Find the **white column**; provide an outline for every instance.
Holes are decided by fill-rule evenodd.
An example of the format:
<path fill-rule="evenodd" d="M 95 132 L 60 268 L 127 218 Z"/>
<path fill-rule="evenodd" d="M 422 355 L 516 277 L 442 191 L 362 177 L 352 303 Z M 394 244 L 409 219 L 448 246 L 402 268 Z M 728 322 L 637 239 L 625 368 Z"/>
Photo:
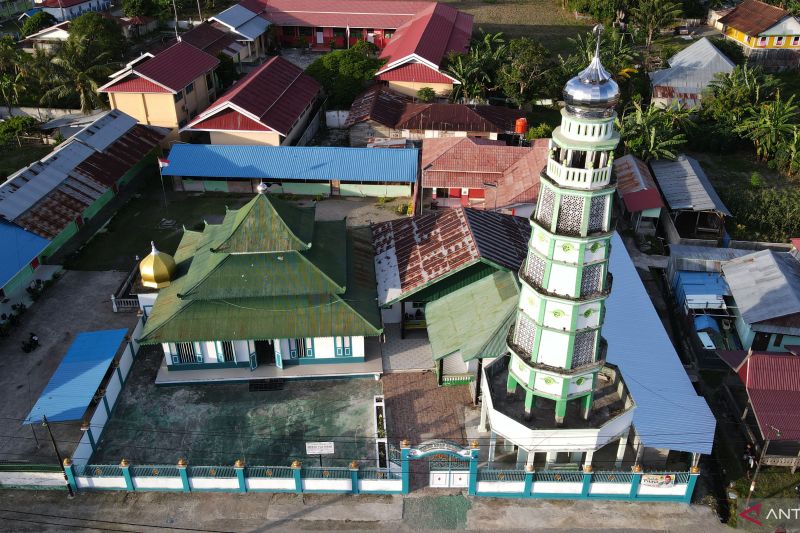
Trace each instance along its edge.
<path fill-rule="evenodd" d="M 615 464 L 615 468 L 621 468 L 623 462 L 630 430 L 630 427 L 625 432 L 620 438 L 617 452 Z"/>
<path fill-rule="evenodd" d="M 487 421 L 488 423 L 488 419 L 487 410 L 488 410 L 486 402 L 481 402 L 481 408 L 479 428 L 479 432 L 485 433 L 485 432 L 489 431 Z"/>
<path fill-rule="evenodd" d="M 496 434 L 491 430 L 490 438 L 488 456 L 488 464 L 491 469 L 492 465 L 495 458 L 496 438 Z"/>
<path fill-rule="evenodd" d="M 557 461 L 557 457 L 558 451 L 549 451 L 547 452 L 546 461 L 546 465 L 548 468 L 551 464 L 555 464 Z"/>
<path fill-rule="evenodd" d="M 591 465 L 593 458 L 594 451 L 587 451 L 584 458 L 584 466 L 591 466 Z"/>

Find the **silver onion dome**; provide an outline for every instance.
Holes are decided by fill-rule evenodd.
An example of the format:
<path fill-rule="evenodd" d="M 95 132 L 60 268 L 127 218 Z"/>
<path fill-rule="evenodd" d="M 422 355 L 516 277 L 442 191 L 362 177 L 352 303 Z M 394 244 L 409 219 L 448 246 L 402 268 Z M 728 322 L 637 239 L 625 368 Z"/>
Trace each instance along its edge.
<path fill-rule="evenodd" d="M 597 43 L 594 57 L 588 66 L 577 75 L 568 81 L 564 88 L 563 93 L 567 111 L 580 117 L 593 118 L 607 118 L 613 114 L 613 110 L 619 99 L 619 87 L 610 74 L 603 66 L 599 58 L 600 36 L 603 30 L 603 25 L 596 25 L 593 31 L 597 38 Z"/>

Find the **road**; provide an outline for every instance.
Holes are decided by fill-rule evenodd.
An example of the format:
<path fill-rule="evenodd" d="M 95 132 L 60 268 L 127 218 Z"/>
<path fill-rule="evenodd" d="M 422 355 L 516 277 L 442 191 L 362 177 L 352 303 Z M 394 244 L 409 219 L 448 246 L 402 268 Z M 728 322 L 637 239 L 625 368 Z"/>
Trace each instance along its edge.
<path fill-rule="evenodd" d="M 0 491 L 0 530 L 9 532 L 122 531 L 149 533 L 169 531 L 204 532 L 328 531 L 332 530 L 405 532 L 422 530 L 521 531 L 551 532 L 570 531 L 648 532 L 653 531 L 700 531 L 711 533 L 727 531 L 707 507 L 697 505 L 586 501 L 553 501 L 476 498 L 465 497 L 458 492 L 426 489 L 404 499 L 398 496 L 201 493 L 190 494 L 158 492 L 137 493 L 109 492 L 81 493 L 71 500 L 62 491 Z"/>

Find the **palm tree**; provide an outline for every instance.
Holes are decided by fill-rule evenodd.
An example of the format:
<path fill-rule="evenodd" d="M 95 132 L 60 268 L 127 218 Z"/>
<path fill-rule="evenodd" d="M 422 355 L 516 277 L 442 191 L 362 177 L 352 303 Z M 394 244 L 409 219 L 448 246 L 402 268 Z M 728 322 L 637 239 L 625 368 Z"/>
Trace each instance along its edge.
<path fill-rule="evenodd" d="M 63 47 L 51 60 L 52 69 L 51 78 L 51 88 L 45 92 L 41 99 L 42 103 L 58 99 L 78 98 L 81 111 L 85 114 L 90 114 L 94 109 L 106 105 L 98 92 L 98 82 L 108 76 L 112 69 L 109 62 L 110 55 L 107 51 L 90 58 L 86 47 L 80 42 L 74 43 L 68 40 Z"/>
<path fill-rule="evenodd" d="M 618 122 L 618 126 L 627 152 L 633 154 L 644 161 L 655 159 L 676 159 L 678 150 L 686 143 L 686 136 L 681 130 L 684 126 L 683 112 L 678 109 L 665 109 L 654 106 L 643 109 L 639 103 L 634 102 L 633 109 L 626 112 Z"/>
<path fill-rule="evenodd" d="M 453 55 L 448 59 L 447 72 L 457 80 L 460 84 L 455 85 L 451 98 L 456 101 L 461 98 L 469 100 L 476 98 L 482 93 L 482 74 L 478 66 L 467 53 L 461 55 Z"/>
<path fill-rule="evenodd" d="M 16 73 L 23 54 L 17 47 L 13 39 L 9 36 L 2 36 L 0 39 L 0 72 L 12 72 Z"/>
<path fill-rule="evenodd" d="M 708 89 L 710 99 L 704 101 L 704 107 L 716 120 L 723 120 L 727 119 L 734 124 L 739 124 L 752 107 L 760 103 L 763 99 L 771 97 L 779 84 L 777 79 L 772 76 L 764 75 L 759 67 L 751 67 L 746 64 L 734 68 L 731 72 L 717 74 Z"/>
<path fill-rule="evenodd" d="M 774 100 L 763 103 L 751 109 L 748 114 L 735 129 L 739 133 L 753 142 L 756 148 L 757 156 L 766 161 L 772 158 L 779 146 L 785 142 L 790 137 L 797 127 L 797 119 L 800 114 L 798 110 L 798 105 L 794 104 L 794 95 L 784 101 L 778 91 Z"/>
<path fill-rule="evenodd" d="M 0 75 L 0 96 L 7 108 L 10 117 L 12 114 L 12 107 L 18 98 L 20 93 L 24 88 L 22 81 L 22 73 L 14 74 L 6 72 L 1 74 Z"/>
<path fill-rule="evenodd" d="M 637 6 L 631 10 L 631 13 L 634 24 L 645 33 L 645 47 L 648 52 L 657 33 L 662 29 L 667 27 L 674 22 L 677 17 L 681 14 L 681 9 L 680 5 L 669 0 L 640 0 Z"/>
<path fill-rule="evenodd" d="M 637 72 L 637 64 L 640 58 L 634 47 L 629 34 L 620 32 L 617 28 L 613 28 L 602 38 L 600 46 L 600 56 L 602 64 L 618 79 L 626 79 Z M 576 73 L 586 65 L 591 62 L 594 56 L 596 45 L 596 36 L 590 31 L 569 39 L 577 51 L 561 62 L 569 62 Z"/>

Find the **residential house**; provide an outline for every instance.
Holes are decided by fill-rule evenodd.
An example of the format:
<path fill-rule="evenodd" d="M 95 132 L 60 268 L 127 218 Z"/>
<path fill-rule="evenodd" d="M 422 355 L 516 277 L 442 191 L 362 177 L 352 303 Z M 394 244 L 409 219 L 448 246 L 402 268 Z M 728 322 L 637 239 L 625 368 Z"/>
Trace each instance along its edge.
<path fill-rule="evenodd" d="M 717 75 L 730 73 L 736 65 L 705 37 L 694 43 L 668 59 L 669 68 L 655 71 L 649 74 L 652 90 L 652 103 L 659 106 L 666 107 L 676 104 L 685 108 L 694 108 L 700 105 L 704 93 Z"/>
<path fill-rule="evenodd" d="M 172 176 L 175 191 L 207 191 L 252 192 L 263 182 L 270 193 L 321 196 L 337 195 L 341 196 L 408 197 L 412 195 L 418 174 L 418 149 L 397 149 L 283 146 L 175 144 L 169 154 L 169 164 L 163 171 L 164 176 Z"/>
<path fill-rule="evenodd" d="M 144 168 L 155 166 L 155 151 L 168 130 L 141 125 L 133 118 L 118 111 L 111 111 L 56 147 L 53 152 L 13 174 L 0 187 L 0 217 L 5 223 L 4 232 L 19 239 L 20 256 L 4 260 L 4 272 L 15 275 L 4 282 L 6 292 L 27 284 L 36 267 L 64 247 L 88 221 L 98 216 L 106 216 L 100 211 L 129 182 L 138 176 Z M 24 263 L 30 265 L 30 269 L 23 268 Z M 21 268 L 11 273 L 16 266 Z M 41 247 L 43 239 L 47 244 Z"/>
<path fill-rule="evenodd" d="M 179 131 L 184 132 L 203 132 L 199 136 L 213 144 L 240 145 L 254 144 L 274 146 L 295 144 L 306 131 L 313 113 L 318 110 L 322 89 L 318 82 L 306 74 L 298 67 L 283 58 L 275 56 L 240 80 L 209 107 Z"/>
<path fill-rule="evenodd" d="M 154 18 L 143 16 L 137 16 L 133 17 L 119 17 L 118 20 L 124 36 L 128 39 L 138 39 L 157 30 L 158 29 L 159 21 Z"/>
<path fill-rule="evenodd" d="M 271 24 L 264 16 L 264 6 L 256 0 L 252 0 L 233 5 L 222 12 L 210 18 L 209 21 L 217 27 L 231 33 L 242 48 L 240 55 L 241 61 L 250 63 L 255 62 L 266 56 L 269 39 L 269 28 Z"/>
<path fill-rule="evenodd" d="M 800 21 L 784 8 L 756 0 L 745 0 L 718 20 L 726 37 L 739 44 L 750 62 L 758 63 L 767 68 L 774 69 L 796 68 L 800 63 Z"/>
<path fill-rule="evenodd" d="M 129 63 L 125 68 L 113 74 L 111 81 L 99 88 L 100 92 L 108 93 L 111 108 L 119 110 L 133 117 L 143 124 L 169 128 L 172 132 L 165 142 L 173 142 L 179 138 L 178 131 L 199 113 L 205 110 L 216 97 L 217 83 L 213 72 L 220 62 L 217 58 L 185 42 L 178 42 L 156 55 L 146 54 Z"/>
<path fill-rule="evenodd" d="M 40 256 L 50 243 L 50 240 L 38 235 L 0 217 L 0 240 L 3 244 L 5 251 L 0 257 L 0 299 L 4 299 L 26 287 L 33 277 L 36 270 L 40 265 Z"/>
<path fill-rule="evenodd" d="M 629 220 L 634 231 L 640 234 L 655 235 L 657 224 L 664 204 L 654 179 L 647 165 L 632 154 L 629 154 L 614 160 L 613 165 L 614 173 L 617 179 L 617 195 L 621 201 L 620 206 L 623 213 Z"/>
<path fill-rule="evenodd" d="M 383 330 L 376 301 L 375 278 L 370 259 L 372 252 L 368 228 L 348 229 L 345 221 L 316 222 L 314 208 L 301 208 L 264 194 L 264 188 L 241 209 L 228 211 L 221 224 L 207 224 L 201 232 L 185 230 L 174 259 L 174 275 L 151 280 L 152 270 L 142 269 L 142 281 L 161 286 L 138 342 L 163 347 L 164 357 L 155 384 L 233 381 L 271 378 L 379 376 L 383 370 L 377 338 Z"/>
<path fill-rule="evenodd" d="M 414 97 L 421 88 L 430 87 L 438 96 L 448 96 L 459 81 L 441 69 L 445 57 L 450 53 L 463 53 L 467 51 L 472 32 L 473 16 L 459 11 L 451 6 L 439 3 L 430 4 L 398 28 L 393 38 L 381 52 L 380 57 L 387 62 L 376 74 L 377 79 L 387 83 L 391 89 Z"/>
<path fill-rule="evenodd" d="M 522 215 L 531 213 L 538 194 L 539 177 L 547 162 L 549 141 L 544 139 L 535 140 L 530 147 L 508 146 L 504 142 L 472 138 L 449 137 L 437 139 L 424 139 L 422 151 L 422 168 L 421 185 L 424 203 L 429 196 L 436 207 L 470 206 L 509 211 L 513 210 Z"/>
<path fill-rule="evenodd" d="M 207 22 L 202 22 L 180 36 L 181 41 L 185 42 L 215 57 L 223 54 L 229 57 L 238 65 L 241 61 L 241 53 L 245 48 L 241 43 L 237 41 L 234 35 Z"/>
<path fill-rule="evenodd" d="M 735 318 L 735 326 L 744 349 L 752 349 L 756 351 L 784 351 L 787 346 L 800 345 L 800 250 L 800 239 L 793 239 L 791 251 L 781 252 L 770 250 L 762 250 L 724 263 L 721 268 L 735 302 L 732 313 Z"/>
<path fill-rule="evenodd" d="M 23 50 L 29 53 L 33 53 L 37 50 L 52 52 L 64 43 L 69 38 L 69 31 L 70 21 L 65 21 L 43 29 L 26 37 L 22 42 Z"/>
<path fill-rule="evenodd" d="M 349 129 L 350 142 L 351 146 L 364 146 L 371 142 L 395 138 L 415 139 L 449 137 L 476 137 L 497 140 L 499 136 L 514 133 L 516 119 L 525 117 L 525 111 L 498 106 L 439 103 L 414 103 L 410 97 L 396 92 L 381 84 L 375 84 L 354 101 L 344 127 Z"/>
<path fill-rule="evenodd" d="M 713 186 L 697 160 L 685 155 L 679 155 L 675 161 L 659 160 L 650 162 L 650 167 L 669 210 L 669 216 L 663 218 L 672 224 L 662 225 L 670 243 L 677 243 L 683 238 L 715 241 L 722 238 L 725 232 L 725 217 L 733 216 L 720 199 Z"/>
<path fill-rule="evenodd" d="M 426 304 L 498 271 L 516 272 L 524 259 L 527 246 L 526 236 L 531 231 L 527 219 L 493 212 L 470 209 L 454 209 L 374 224 L 372 230 L 378 291 L 378 303 L 381 307 L 383 320 L 390 334 L 402 337 L 406 331 L 426 328 Z"/>
<path fill-rule="evenodd" d="M 59 22 L 67 21 L 91 11 L 106 11 L 112 3 L 108 0 L 34 0 L 34 6 L 51 15 Z"/>
<path fill-rule="evenodd" d="M 800 425 L 795 415 L 800 409 L 800 346 L 792 346 L 785 352 L 735 351 L 720 352 L 720 356 L 738 376 L 746 393 L 747 402 L 742 411 L 742 418 L 748 425 L 748 439 L 755 441 L 759 450 L 760 465 L 790 467 L 793 474 L 800 464 Z M 756 433 L 749 429 L 755 427 Z"/>

